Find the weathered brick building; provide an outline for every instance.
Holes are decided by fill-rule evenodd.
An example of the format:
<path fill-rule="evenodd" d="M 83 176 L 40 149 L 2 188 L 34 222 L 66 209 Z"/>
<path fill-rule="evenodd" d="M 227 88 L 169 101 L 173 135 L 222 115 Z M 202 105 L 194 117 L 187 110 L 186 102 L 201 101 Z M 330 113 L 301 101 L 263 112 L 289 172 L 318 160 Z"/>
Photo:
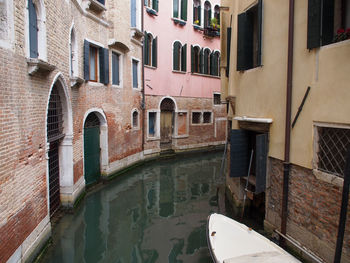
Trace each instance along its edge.
<path fill-rule="evenodd" d="M 14 262 L 30 260 L 51 234 L 50 218 L 61 205 L 72 206 L 88 184 L 98 180 L 100 175 L 106 176 L 142 158 L 142 107 L 141 62 L 142 58 L 141 1 L 67 0 L 6 0 L 0 2 L 0 170 L 0 262 Z"/>
<path fill-rule="evenodd" d="M 280 238 L 285 237 L 314 260 L 333 262 L 337 239 L 343 186 L 346 153 L 350 146 L 350 124 L 349 113 L 350 109 L 348 88 L 350 80 L 349 70 L 350 40 L 350 2 L 337 0 L 308 1 L 302 0 L 289 1 L 271 0 L 222 0 L 221 5 L 225 8 L 222 13 L 222 63 L 227 72 L 222 78 L 222 89 L 223 97 L 230 101 L 229 117 L 232 121 L 231 142 L 230 172 L 227 177 L 227 188 L 235 201 L 242 203 L 245 193 L 255 203 L 263 204 L 265 213 L 265 228 L 282 234 Z M 342 255 L 342 262 L 350 262 L 350 218 L 348 214 L 346 224 Z M 252 165 L 247 179 L 250 160 Z"/>

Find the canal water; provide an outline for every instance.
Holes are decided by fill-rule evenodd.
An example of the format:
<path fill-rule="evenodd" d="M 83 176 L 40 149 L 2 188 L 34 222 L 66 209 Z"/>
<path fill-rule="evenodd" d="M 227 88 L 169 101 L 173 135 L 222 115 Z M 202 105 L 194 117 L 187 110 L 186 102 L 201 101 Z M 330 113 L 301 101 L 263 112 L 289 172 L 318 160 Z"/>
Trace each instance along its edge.
<path fill-rule="evenodd" d="M 54 227 L 53 232 L 53 244 L 49 248 L 42 262 L 104 262 L 129 263 L 192 263 L 206 263 L 211 262 L 206 240 L 206 221 L 209 213 L 218 212 L 217 191 L 218 182 L 223 181 L 220 169 L 223 152 L 216 153 L 202 153 L 192 156 L 178 157 L 170 160 L 159 160 L 137 168 L 101 187 L 96 188 L 88 194 L 79 207 L 73 214 L 64 215 Z"/>

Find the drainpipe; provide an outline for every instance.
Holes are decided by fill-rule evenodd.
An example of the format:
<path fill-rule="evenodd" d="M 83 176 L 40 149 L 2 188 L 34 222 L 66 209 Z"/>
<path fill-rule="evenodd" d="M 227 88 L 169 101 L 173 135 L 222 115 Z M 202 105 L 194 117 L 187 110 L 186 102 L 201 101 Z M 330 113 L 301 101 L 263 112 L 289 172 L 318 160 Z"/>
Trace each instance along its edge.
<path fill-rule="evenodd" d="M 287 73 L 287 83 L 286 106 L 286 110 L 285 133 L 285 150 L 283 168 L 283 189 L 282 198 L 281 231 L 282 235 L 286 235 L 287 224 L 288 208 L 289 181 L 290 171 L 290 150 L 291 128 L 291 115 L 292 93 L 293 64 L 293 53 L 294 31 L 294 0 L 289 0 L 289 18 L 288 41 L 288 50 Z M 285 239 L 280 237 L 280 245 L 285 247 Z"/>
<path fill-rule="evenodd" d="M 144 64 L 144 49 L 142 45 L 142 56 L 141 60 L 142 66 L 142 101 L 141 105 L 142 111 L 142 152 L 144 151 L 144 147 L 145 139 L 144 140 L 145 132 L 145 90 L 145 78 L 144 73 L 145 75 Z M 141 30 L 144 34 L 144 2 L 145 1 L 141 0 Z"/>

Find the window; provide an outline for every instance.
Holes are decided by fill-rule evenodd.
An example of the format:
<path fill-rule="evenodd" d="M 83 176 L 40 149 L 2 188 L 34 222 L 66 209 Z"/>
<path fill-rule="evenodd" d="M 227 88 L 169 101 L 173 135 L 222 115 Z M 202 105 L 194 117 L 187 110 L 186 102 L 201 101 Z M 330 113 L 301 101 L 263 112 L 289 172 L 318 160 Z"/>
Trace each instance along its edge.
<path fill-rule="evenodd" d="M 350 0 L 308 0 L 308 27 L 307 48 L 311 49 L 347 39 L 350 37 L 350 32 L 348 33 L 344 30 L 350 28 Z"/>
<path fill-rule="evenodd" d="M 29 22 L 29 37 L 30 53 L 30 57 L 33 58 L 37 58 L 39 54 L 38 53 L 38 33 L 37 16 L 36 9 L 34 3 L 30 0 L 28 1 Z"/>
<path fill-rule="evenodd" d="M 99 81 L 100 83 L 107 84 L 109 83 L 109 50 L 102 47 L 99 47 L 93 44 L 86 40 L 84 40 L 84 79 L 90 81 Z"/>
<path fill-rule="evenodd" d="M 203 115 L 203 123 L 210 123 L 212 122 L 211 118 L 212 120 L 211 116 L 212 118 L 212 113 L 210 112 L 204 112 Z"/>
<path fill-rule="evenodd" d="M 158 4 L 159 6 L 158 0 L 144 0 L 144 2 L 145 6 L 158 12 Z"/>
<path fill-rule="evenodd" d="M 209 49 L 207 47 L 204 51 L 204 69 L 203 73 L 206 74 L 210 74 L 210 55 L 211 53 Z"/>
<path fill-rule="evenodd" d="M 192 124 L 200 124 L 201 122 L 201 112 L 192 112 Z"/>
<path fill-rule="evenodd" d="M 344 177 L 344 173 L 347 150 L 348 150 L 350 146 L 350 129 L 339 128 L 329 127 L 316 127 L 318 136 L 316 136 L 317 140 L 317 169 L 322 171 L 336 175 L 340 177 Z"/>
<path fill-rule="evenodd" d="M 202 73 L 202 69 L 203 59 L 202 60 L 203 50 L 198 46 L 192 46 L 191 44 L 191 72 L 194 73 Z"/>
<path fill-rule="evenodd" d="M 145 32 L 144 45 L 144 61 L 145 65 L 156 67 L 157 67 L 157 36 L 155 39 L 152 35 L 152 34 Z"/>
<path fill-rule="evenodd" d="M 148 134 L 150 137 L 154 137 L 156 134 L 156 112 L 149 112 L 148 125 Z"/>
<path fill-rule="evenodd" d="M 173 70 L 178 71 L 186 72 L 186 64 L 187 54 L 186 56 L 187 50 L 187 44 L 186 44 L 182 46 L 180 42 L 179 41 L 175 41 L 173 45 Z"/>
<path fill-rule="evenodd" d="M 131 0 L 131 27 L 136 27 L 137 19 L 137 7 L 136 0 Z"/>
<path fill-rule="evenodd" d="M 211 9 L 211 5 L 207 0 L 204 4 L 204 28 L 210 27 L 211 23 L 211 13 L 212 13 Z"/>
<path fill-rule="evenodd" d="M 259 0 L 258 4 L 251 8 L 245 12 L 238 15 L 238 29 L 237 52 L 237 71 L 241 71 L 249 69 L 256 67 L 261 66 L 261 43 L 262 21 L 262 0 Z"/>
<path fill-rule="evenodd" d="M 112 52 L 112 84 L 115 85 L 120 85 L 120 55 L 114 52 Z"/>
<path fill-rule="evenodd" d="M 220 8 L 217 4 L 214 8 L 214 18 L 216 18 L 216 21 L 219 26 L 220 24 Z"/>
<path fill-rule="evenodd" d="M 220 52 L 218 51 L 213 51 L 210 56 L 210 74 L 214 76 L 219 76 L 220 74 Z"/>
<path fill-rule="evenodd" d="M 183 19 L 181 20 L 187 21 L 187 0 L 173 0 L 173 16 L 174 18 Z"/>
<path fill-rule="evenodd" d="M 201 4 L 200 0 L 194 0 L 193 3 L 193 24 L 200 26 L 201 24 Z"/>
<path fill-rule="evenodd" d="M 139 64 L 138 66 L 139 62 L 137 60 L 133 59 L 132 60 L 132 78 L 133 88 L 139 88 Z"/>
<path fill-rule="evenodd" d="M 218 93 L 214 93 L 213 97 L 213 101 L 214 105 L 220 105 L 221 103 L 221 95 Z"/>
<path fill-rule="evenodd" d="M 139 126 L 138 121 L 139 123 L 139 112 L 138 114 L 137 110 L 134 110 L 132 114 L 132 124 L 133 128 L 138 128 Z"/>
<path fill-rule="evenodd" d="M 77 76 L 78 74 L 78 56 L 77 43 L 75 33 L 75 31 L 73 27 L 71 31 L 70 44 L 70 76 Z"/>

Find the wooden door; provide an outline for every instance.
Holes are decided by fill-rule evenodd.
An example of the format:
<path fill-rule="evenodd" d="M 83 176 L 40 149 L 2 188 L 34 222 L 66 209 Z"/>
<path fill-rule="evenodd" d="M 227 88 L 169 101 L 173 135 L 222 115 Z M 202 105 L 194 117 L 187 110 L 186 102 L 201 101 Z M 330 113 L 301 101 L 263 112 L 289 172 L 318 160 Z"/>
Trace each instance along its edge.
<path fill-rule="evenodd" d="M 173 112 L 169 111 L 162 111 L 161 114 L 160 127 L 161 143 L 164 144 L 171 143 L 172 137 L 172 132 Z"/>

